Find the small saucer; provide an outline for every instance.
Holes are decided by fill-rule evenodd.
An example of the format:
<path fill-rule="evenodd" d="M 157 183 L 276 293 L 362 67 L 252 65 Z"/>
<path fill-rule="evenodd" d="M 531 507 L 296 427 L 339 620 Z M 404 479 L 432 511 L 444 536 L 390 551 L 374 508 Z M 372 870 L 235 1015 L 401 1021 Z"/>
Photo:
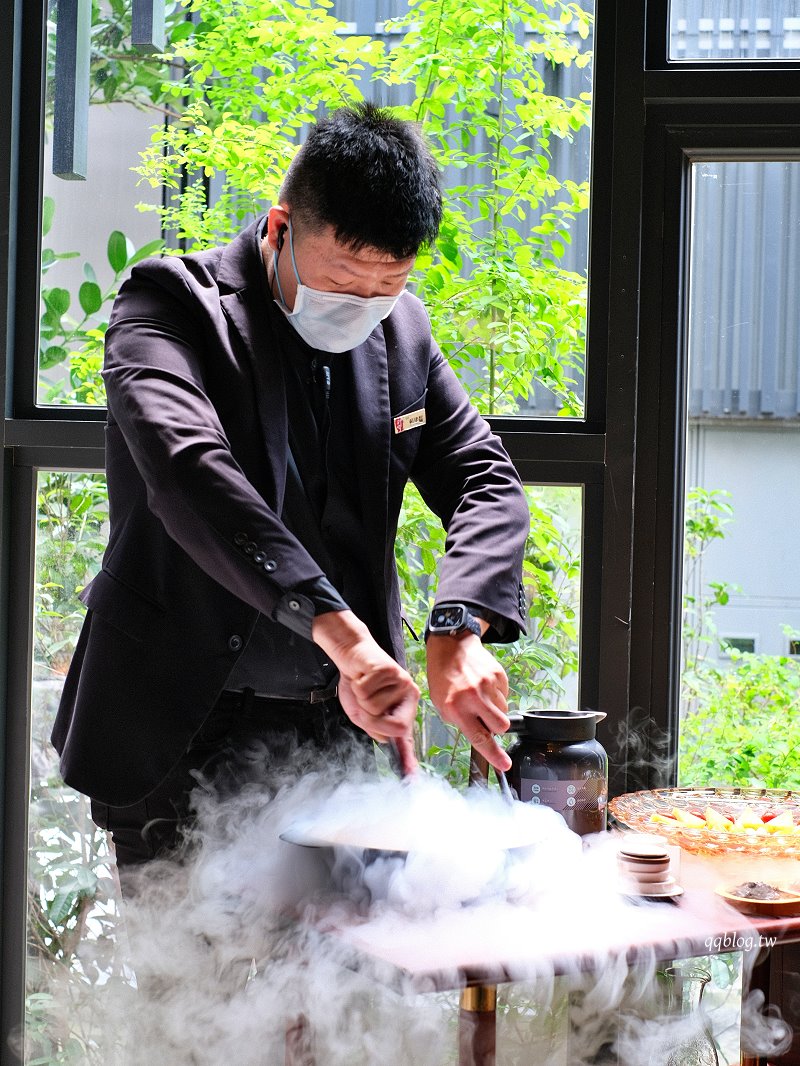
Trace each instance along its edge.
<path fill-rule="evenodd" d="M 683 894 L 684 890 L 671 875 L 662 881 L 649 883 L 645 882 L 638 882 L 632 877 L 622 882 L 621 889 L 623 894 L 632 898 L 651 899 L 673 899 Z"/>
<path fill-rule="evenodd" d="M 658 889 L 655 885 L 647 886 L 646 890 L 640 893 L 644 898 L 651 899 L 671 899 L 683 895 L 684 889 L 676 883 L 671 884 L 665 884 Z"/>
<path fill-rule="evenodd" d="M 772 887 L 778 888 L 784 894 L 777 899 L 760 899 L 736 895 L 732 888 L 717 887 L 716 893 L 720 896 L 730 905 L 744 913 L 772 917 L 792 917 L 800 915 L 800 895 L 795 884 L 783 886 L 779 884 Z"/>

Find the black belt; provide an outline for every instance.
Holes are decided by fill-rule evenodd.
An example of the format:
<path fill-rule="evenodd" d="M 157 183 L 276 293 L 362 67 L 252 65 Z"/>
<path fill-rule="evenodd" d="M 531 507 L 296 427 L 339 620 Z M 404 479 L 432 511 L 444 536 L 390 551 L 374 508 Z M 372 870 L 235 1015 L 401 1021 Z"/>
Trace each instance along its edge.
<path fill-rule="evenodd" d="M 226 690 L 222 693 L 223 697 L 231 698 L 243 701 L 252 700 L 274 703 L 273 702 L 291 703 L 305 705 L 310 705 L 323 703 L 336 697 L 338 690 L 338 684 L 332 684 L 325 688 L 315 689 L 301 695 L 294 696 L 257 692 L 251 689 L 237 690 Z"/>

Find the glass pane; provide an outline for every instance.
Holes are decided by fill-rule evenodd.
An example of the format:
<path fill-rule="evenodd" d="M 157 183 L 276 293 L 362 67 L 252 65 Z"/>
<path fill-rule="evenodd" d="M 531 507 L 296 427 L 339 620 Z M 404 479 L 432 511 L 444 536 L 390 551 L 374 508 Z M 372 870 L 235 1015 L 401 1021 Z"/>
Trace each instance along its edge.
<path fill-rule="evenodd" d="M 473 13 L 476 23 L 501 22 L 507 12 L 505 48 L 498 46 L 495 34 L 477 35 L 466 50 L 457 9 L 453 9 L 455 32 L 441 60 L 463 87 L 439 117 L 421 108 L 426 130 L 443 164 L 448 217 L 437 257 L 417 272 L 417 288 L 431 315 L 434 335 L 483 414 L 581 418 L 585 408 L 585 361 L 593 21 L 593 2 L 581 4 L 585 16 L 558 27 L 539 11 L 529 22 L 522 8 L 486 0 Z M 496 77 L 484 99 L 483 77 L 475 81 L 479 61 L 495 69 Z M 513 85 L 507 101 L 496 101 L 497 85 Z M 397 97 L 399 103 L 413 100 L 410 84 Z M 438 18 L 439 9 L 430 4 L 432 18 Z"/>
<path fill-rule="evenodd" d="M 63 784 L 49 740 L 55 710 L 84 615 L 77 594 L 97 570 L 107 536 L 108 508 L 103 474 L 40 472 L 38 486 L 34 668 L 32 707 L 27 1004 L 24 1063 L 65 1063 L 105 1065 L 122 1060 L 124 1029 L 109 1022 L 135 987 L 127 950 L 114 865 L 103 833 L 90 820 L 88 800 Z M 533 531 L 527 547 L 524 578 L 529 602 L 529 635 L 507 651 L 495 646 L 510 675 L 513 707 L 576 706 L 579 633 L 582 488 L 575 486 L 527 486 Z M 405 540 L 400 546 L 410 563 L 403 569 L 403 596 L 413 628 L 422 629 L 431 591 L 429 566 L 443 542 L 418 499 L 409 497 L 402 527 Z M 453 738 L 434 731 L 434 714 L 424 707 L 421 743 L 453 744 Z M 421 673 L 420 644 L 409 637 L 408 648 L 412 668 Z M 456 750 L 456 768 L 466 767 L 465 752 Z"/>
<path fill-rule="evenodd" d="M 800 162 L 707 162 L 693 165 L 689 342 L 689 397 L 686 484 L 684 659 L 682 681 L 681 782 L 800 787 L 800 760 L 796 743 L 800 709 L 800 661 L 795 657 L 800 633 L 800 561 L 795 547 L 800 514 L 794 489 L 800 457 L 800 395 L 798 391 L 800 308 L 796 299 L 800 261 Z"/>
<path fill-rule="evenodd" d="M 76 595 L 98 568 L 106 537 L 108 510 L 104 475 L 42 471 L 39 476 L 38 492 L 33 681 L 31 717 L 31 787 L 29 821 L 28 910 L 28 948 L 26 978 L 25 1063 L 108 1064 L 110 1046 L 102 1036 L 102 1005 L 120 983 L 129 979 L 114 949 L 119 912 L 117 888 L 104 834 L 90 820 L 88 799 L 62 784 L 49 738 L 58 701 L 84 613 Z"/>
<path fill-rule="evenodd" d="M 671 0 L 669 60 L 766 60 L 800 58 L 800 0 Z"/>
<path fill-rule="evenodd" d="M 167 126 L 144 163 L 148 178 L 159 185 L 202 171 L 207 191 L 198 184 L 167 207 L 164 229 L 182 233 L 190 246 L 208 246 L 230 240 L 246 221 L 274 201 L 286 169 L 311 118 L 342 105 L 343 100 L 374 99 L 398 108 L 398 115 L 420 121 L 445 175 L 447 217 L 436 249 L 420 256 L 412 281 L 431 313 L 434 334 L 484 413 L 582 416 L 584 378 L 592 13 L 570 4 L 559 21 L 552 10 L 537 4 L 509 5 L 502 0 L 475 0 L 468 22 L 457 5 L 393 3 L 377 7 L 377 23 L 358 5 L 341 0 L 331 15 L 322 7 L 278 5 L 265 16 L 263 6 L 248 0 L 225 8 L 225 17 L 204 15 L 206 31 L 178 42 L 175 53 L 191 75 L 182 82 L 180 103 L 187 120 Z M 265 43 L 279 40 L 281 69 L 263 70 Z"/>
<path fill-rule="evenodd" d="M 42 276 L 38 402 L 42 404 L 103 404 L 105 395 L 99 373 L 102 361 L 102 340 L 114 295 L 135 258 L 161 249 L 159 215 L 136 206 L 161 204 L 161 190 L 140 183 L 132 168 L 139 163 L 139 152 L 149 144 L 153 126 L 165 121 L 165 97 L 161 85 L 168 76 L 168 65 L 160 58 L 131 45 L 131 2 L 64 5 L 63 13 L 51 2 L 48 24 L 46 115 L 46 149 L 44 177 Z M 168 1 L 167 33 L 185 16 Z M 77 59 L 71 59 L 68 48 L 77 40 Z M 71 8 L 78 9 L 77 25 L 72 26 Z M 71 94 L 76 96 L 74 120 L 71 109 Z M 82 94 L 88 77 L 88 103 Z M 88 49 L 88 68 L 80 59 Z"/>
<path fill-rule="evenodd" d="M 553 707 L 577 708 L 579 673 L 581 570 L 581 551 L 583 520 L 583 489 L 578 486 L 526 486 L 531 516 L 531 532 L 526 549 L 523 577 L 528 605 L 528 634 L 513 645 L 492 644 L 492 650 L 507 671 L 510 684 L 509 704 L 512 710 Z M 407 491 L 400 526 L 397 550 L 403 606 L 412 630 L 421 637 L 429 610 L 435 598 L 435 566 L 444 549 L 444 536 L 437 520 L 427 509 L 414 489 Z M 443 761 L 433 758 L 433 765 L 453 770 L 456 781 L 467 776 L 469 748 L 442 723 L 427 700 L 424 647 L 421 640 L 408 639 L 405 646 L 409 667 L 423 693 L 419 754 L 427 761 L 433 748 L 448 749 Z"/>
<path fill-rule="evenodd" d="M 413 283 L 429 307 L 435 335 L 484 413 L 581 417 L 584 409 L 584 378 L 593 5 L 572 6 L 560 22 L 534 4 L 509 6 L 502 0 L 481 0 L 467 28 L 458 8 L 393 3 L 377 10 L 378 23 L 361 25 L 351 2 L 341 1 L 333 19 L 323 8 L 279 5 L 271 14 L 253 0 L 208 14 L 199 35 L 168 0 L 167 28 L 172 63 L 131 48 L 129 2 L 91 6 L 91 27 L 78 26 L 79 40 L 91 33 L 90 103 L 78 105 L 74 136 L 77 145 L 88 112 L 86 180 L 57 178 L 47 160 L 39 402 L 102 404 L 102 338 L 114 293 L 140 249 L 157 247 L 160 233 L 178 234 L 188 247 L 222 243 L 271 202 L 309 118 L 309 98 L 321 113 L 362 94 L 399 107 L 420 121 L 444 170 L 449 215 L 435 253 L 421 256 Z M 53 14 L 48 52 L 48 139 L 60 174 L 66 97 L 58 64 L 58 43 L 71 29 Z M 284 71 L 263 71 L 265 46 L 288 12 L 299 32 L 279 35 Z M 354 31 L 371 36 L 373 51 L 352 45 Z M 137 185 L 137 171 L 143 166 L 147 180 Z"/>

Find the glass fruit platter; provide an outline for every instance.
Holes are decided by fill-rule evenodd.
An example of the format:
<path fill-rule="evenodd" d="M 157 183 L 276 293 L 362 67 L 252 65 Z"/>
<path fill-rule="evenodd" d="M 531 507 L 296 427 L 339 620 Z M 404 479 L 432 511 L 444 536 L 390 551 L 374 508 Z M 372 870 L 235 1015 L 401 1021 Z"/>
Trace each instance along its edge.
<path fill-rule="evenodd" d="M 690 852 L 708 854 L 737 854 L 800 859 L 800 792 L 777 789 L 723 787 L 690 788 L 644 790 L 623 795 L 609 801 L 609 809 L 621 828 L 658 835 Z"/>

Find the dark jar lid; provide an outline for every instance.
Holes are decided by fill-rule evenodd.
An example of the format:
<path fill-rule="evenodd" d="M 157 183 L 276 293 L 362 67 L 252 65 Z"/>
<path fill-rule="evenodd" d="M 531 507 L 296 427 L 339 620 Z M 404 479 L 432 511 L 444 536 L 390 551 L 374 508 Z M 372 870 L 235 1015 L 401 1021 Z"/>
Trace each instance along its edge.
<path fill-rule="evenodd" d="M 509 717 L 511 722 L 509 732 L 516 733 L 521 737 L 546 742 L 566 742 L 592 740 L 596 737 L 596 725 L 607 716 L 603 712 L 558 710 L 548 710 L 510 713 Z"/>

